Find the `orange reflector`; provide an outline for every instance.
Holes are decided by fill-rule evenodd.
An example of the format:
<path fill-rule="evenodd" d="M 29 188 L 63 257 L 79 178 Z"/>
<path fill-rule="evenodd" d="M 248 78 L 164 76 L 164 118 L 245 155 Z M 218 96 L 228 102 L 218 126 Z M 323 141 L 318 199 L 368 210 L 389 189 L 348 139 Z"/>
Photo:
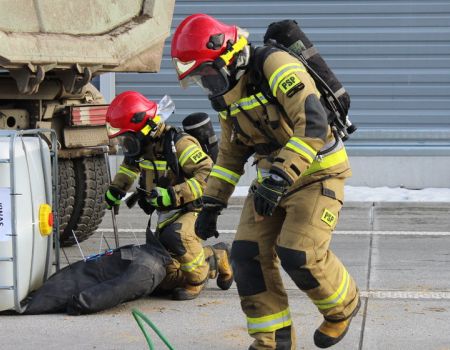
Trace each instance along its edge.
<path fill-rule="evenodd" d="M 41 204 L 39 210 L 39 226 L 40 232 L 42 236 L 47 236 L 51 234 L 53 229 L 53 215 L 51 206 L 48 204 Z"/>

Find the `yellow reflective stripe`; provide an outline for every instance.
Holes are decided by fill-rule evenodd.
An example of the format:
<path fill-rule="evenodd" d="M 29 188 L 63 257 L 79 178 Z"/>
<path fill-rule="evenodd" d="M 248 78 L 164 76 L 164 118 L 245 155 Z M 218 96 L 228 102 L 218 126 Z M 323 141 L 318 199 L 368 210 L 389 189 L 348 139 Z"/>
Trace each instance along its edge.
<path fill-rule="evenodd" d="M 155 170 L 155 168 L 156 166 L 156 170 L 163 171 L 167 169 L 167 162 L 165 161 L 154 161 L 155 165 L 155 167 L 151 161 L 144 160 L 140 162 L 139 161 L 139 166 L 144 169 Z"/>
<path fill-rule="evenodd" d="M 297 153 L 303 156 L 304 157 L 311 163 L 313 162 L 315 157 L 316 157 L 317 152 L 307 144 L 307 143 L 296 137 L 292 137 L 288 142 L 285 147 L 292 150 Z"/>
<path fill-rule="evenodd" d="M 153 164 L 149 161 L 143 161 L 139 162 L 139 164 L 140 168 L 152 170 L 154 170 Z"/>
<path fill-rule="evenodd" d="M 117 198 L 108 190 L 106 193 L 106 196 L 112 201 L 116 204 L 120 204 L 121 202 L 121 200 Z"/>
<path fill-rule="evenodd" d="M 220 112 L 219 113 L 219 117 L 225 120 L 227 119 L 227 113 L 224 111 Z"/>
<path fill-rule="evenodd" d="M 310 175 L 311 174 L 331 167 L 335 166 L 348 160 L 347 154 L 345 148 L 343 148 L 337 152 L 331 154 L 326 156 L 320 161 L 316 159 L 314 161 L 311 165 L 306 171 L 302 173 L 302 176 Z"/>
<path fill-rule="evenodd" d="M 266 177 L 270 176 L 270 169 L 265 169 L 257 168 L 257 180 L 259 183 L 263 183 L 262 182 Z"/>
<path fill-rule="evenodd" d="M 262 183 L 263 179 L 262 173 L 261 173 L 260 169 L 257 169 L 257 179 L 258 183 Z"/>
<path fill-rule="evenodd" d="M 161 161 L 158 160 L 154 161 L 157 171 L 158 170 L 167 170 L 167 161 Z"/>
<path fill-rule="evenodd" d="M 178 219 L 184 213 L 180 209 L 176 209 L 174 210 L 162 212 L 159 212 L 158 217 L 158 219 L 157 228 L 160 229 L 172 223 Z"/>
<path fill-rule="evenodd" d="M 349 273 L 345 269 L 343 279 L 339 287 L 336 292 L 329 297 L 325 299 L 319 300 L 313 300 L 314 304 L 321 310 L 332 308 L 340 304 L 345 300 L 348 290 L 350 280 Z"/>
<path fill-rule="evenodd" d="M 273 95 L 276 96 L 276 93 L 280 82 L 288 75 L 292 73 L 299 72 L 306 72 L 306 71 L 303 65 L 299 63 L 290 63 L 281 66 L 273 73 L 269 79 L 269 84 Z"/>
<path fill-rule="evenodd" d="M 274 314 L 255 318 L 247 317 L 247 325 L 249 334 L 252 334 L 262 332 L 273 332 L 277 330 L 291 325 L 292 321 L 289 308 L 281 312 Z"/>
<path fill-rule="evenodd" d="M 138 173 L 131 170 L 123 166 L 119 166 L 119 171 L 117 172 L 126 175 L 132 179 L 133 180 L 134 180 L 138 177 Z"/>
<path fill-rule="evenodd" d="M 200 198 L 203 194 L 203 191 L 201 186 L 199 182 L 194 178 L 191 178 L 187 180 L 187 183 L 191 190 L 194 195 L 194 199 Z"/>
<path fill-rule="evenodd" d="M 205 262 L 205 257 L 203 249 L 202 249 L 199 255 L 193 260 L 189 262 L 181 264 L 180 268 L 182 271 L 191 272 L 193 271 L 204 264 Z"/>
<path fill-rule="evenodd" d="M 249 97 L 243 98 L 237 101 L 231 106 L 230 111 L 230 115 L 234 116 L 240 112 L 239 106 L 244 110 L 251 110 L 251 109 L 259 107 L 260 105 L 259 100 L 262 104 L 266 104 L 269 102 L 268 101 L 261 92 L 256 94 Z"/>
<path fill-rule="evenodd" d="M 181 154 L 179 158 L 179 162 L 181 166 L 183 166 L 189 158 L 189 157 L 194 151 L 199 150 L 199 148 L 198 146 L 193 144 L 193 145 L 188 146 Z"/>
<path fill-rule="evenodd" d="M 236 186 L 240 178 L 240 175 L 232 171 L 220 166 L 216 165 L 214 165 L 211 171 L 210 176 L 216 177 L 225 181 L 235 186 Z"/>

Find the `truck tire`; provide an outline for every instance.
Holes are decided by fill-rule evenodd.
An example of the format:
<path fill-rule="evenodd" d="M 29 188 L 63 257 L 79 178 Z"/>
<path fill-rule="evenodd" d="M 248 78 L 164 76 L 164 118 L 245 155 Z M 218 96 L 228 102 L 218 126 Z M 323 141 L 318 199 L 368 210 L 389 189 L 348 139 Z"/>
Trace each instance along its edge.
<path fill-rule="evenodd" d="M 59 228 L 60 236 L 62 237 L 64 231 L 65 231 L 70 219 L 73 212 L 75 201 L 75 174 L 73 161 L 68 159 L 60 159 L 58 163 L 58 181 L 59 205 L 58 212 Z"/>
<path fill-rule="evenodd" d="M 76 244 L 72 231 L 74 232 L 79 242 L 82 242 L 91 236 L 99 226 L 105 213 L 105 206 L 104 195 L 108 187 L 108 174 L 104 156 L 95 156 L 93 157 L 73 159 L 75 179 L 75 191 L 73 211 L 69 221 L 64 230 L 60 230 L 61 233 L 60 240 L 62 246 L 68 246 Z"/>

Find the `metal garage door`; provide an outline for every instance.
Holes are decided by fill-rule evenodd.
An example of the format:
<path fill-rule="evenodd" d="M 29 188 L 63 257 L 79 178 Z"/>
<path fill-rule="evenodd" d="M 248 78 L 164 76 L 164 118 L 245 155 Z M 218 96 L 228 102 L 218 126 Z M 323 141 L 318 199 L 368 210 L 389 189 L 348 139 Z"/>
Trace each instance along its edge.
<path fill-rule="evenodd" d="M 400 0 L 384 1 L 337 0 L 291 1 L 195 1 L 177 0 L 173 24 L 174 28 L 186 16 L 193 13 L 209 13 L 228 23 L 235 23 L 251 32 L 251 41 L 255 44 L 260 44 L 266 27 L 270 22 L 287 18 L 294 18 L 298 21 L 346 87 L 352 97 L 351 119 L 359 126 L 359 131 L 347 145 L 352 155 L 450 155 L 450 1 L 404 1 Z M 117 93 L 130 89 L 139 91 L 156 100 L 165 94 L 170 94 L 177 104 L 177 113 L 172 122 L 178 122 L 189 113 L 202 110 L 214 115 L 206 98 L 198 88 L 183 90 L 179 87 L 169 57 L 170 42 L 167 43 L 160 74 L 116 74 Z"/>

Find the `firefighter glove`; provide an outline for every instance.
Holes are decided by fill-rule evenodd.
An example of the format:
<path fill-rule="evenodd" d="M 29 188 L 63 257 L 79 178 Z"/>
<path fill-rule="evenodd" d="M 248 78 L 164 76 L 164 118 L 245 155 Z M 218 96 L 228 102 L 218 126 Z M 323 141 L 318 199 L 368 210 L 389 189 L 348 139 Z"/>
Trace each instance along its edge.
<path fill-rule="evenodd" d="M 123 191 L 116 188 L 117 187 L 110 186 L 106 193 L 105 194 L 106 207 L 110 210 L 114 207 L 119 207 L 121 203 L 121 199 L 127 194 Z"/>
<path fill-rule="evenodd" d="M 254 203 L 255 209 L 258 214 L 262 216 L 271 216 L 274 210 L 278 204 L 281 198 L 285 193 L 287 188 L 289 185 L 287 181 L 280 177 L 276 175 L 272 174 L 264 179 L 257 189 L 254 195 Z"/>
<path fill-rule="evenodd" d="M 221 213 L 221 210 L 227 206 L 223 203 L 211 197 L 204 196 L 202 198 L 203 204 L 203 208 L 198 217 L 195 223 L 195 232 L 200 239 L 206 240 L 211 237 L 218 237 L 219 235 L 217 228 L 217 221 L 218 217 Z"/>
<path fill-rule="evenodd" d="M 151 205 L 145 197 L 140 197 L 137 202 L 139 206 L 147 215 L 151 215 L 153 212 L 155 208 L 155 207 Z"/>
<path fill-rule="evenodd" d="M 172 206 L 175 202 L 175 195 L 174 191 L 172 187 L 164 188 L 160 187 L 156 187 L 151 191 L 150 198 L 150 203 L 153 207 L 160 208 L 166 208 Z"/>

